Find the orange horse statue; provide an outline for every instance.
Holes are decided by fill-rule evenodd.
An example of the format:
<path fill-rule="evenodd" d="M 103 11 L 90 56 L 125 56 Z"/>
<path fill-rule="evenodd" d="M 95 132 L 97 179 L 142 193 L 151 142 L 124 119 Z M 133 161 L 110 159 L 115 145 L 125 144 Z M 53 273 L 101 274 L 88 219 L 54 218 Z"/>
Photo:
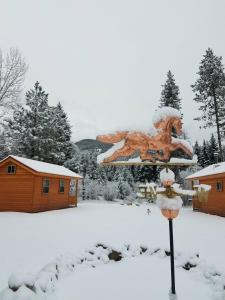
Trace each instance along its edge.
<path fill-rule="evenodd" d="M 170 157 L 170 153 L 178 149 L 183 150 L 188 156 L 192 157 L 193 154 L 192 149 L 188 142 L 181 139 L 174 138 L 172 134 L 173 127 L 178 135 L 182 133 L 182 126 L 181 117 L 176 115 L 174 116 L 170 116 L 162 117 L 153 124 L 157 132 L 153 135 L 147 134 L 148 133 L 139 132 L 119 131 L 114 134 L 105 135 L 101 135 L 97 136 L 96 140 L 106 143 L 117 143 L 124 140 L 124 145 L 119 149 L 115 151 L 112 155 L 108 157 L 103 160 L 104 163 L 109 163 L 117 160 L 118 158 L 131 156 L 139 150 L 141 160 L 146 161 L 153 161 L 157 160 L 164 161 L 168 161 Z M 152 150 L 157 153 L 154 156 L 148 152 Z"/>

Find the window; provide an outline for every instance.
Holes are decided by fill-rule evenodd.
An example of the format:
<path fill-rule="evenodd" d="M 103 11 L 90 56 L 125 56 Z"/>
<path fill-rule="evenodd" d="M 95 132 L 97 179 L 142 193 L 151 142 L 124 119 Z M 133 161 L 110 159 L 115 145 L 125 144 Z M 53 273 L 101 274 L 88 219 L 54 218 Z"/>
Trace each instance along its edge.
<path fill-rule="evenodd" d="M 16 172 L 16 166 L 14 165 L 9 165 L 7 168 L 8 174 L 15 174 Z"/>
<path fill-rule="evenodd" d="M 63 179 L 60 179 L 59 182 L 59 191 L 60 193 L 64 193 L 65 187 L 65 183 Z"/>
<path fill-rule="evenodd" d="M 221 191 L 223 191 L 223 182 L 221 181 L 217 181 L 216 186 L 216 190 L 220 192 Z"/>
<path fill-rule="evenodd" d="M 43 179 L 42 188 L 44 194 L 50 193 L 49 192 L 49 187 L 50 183 L 49 179 Z"/>

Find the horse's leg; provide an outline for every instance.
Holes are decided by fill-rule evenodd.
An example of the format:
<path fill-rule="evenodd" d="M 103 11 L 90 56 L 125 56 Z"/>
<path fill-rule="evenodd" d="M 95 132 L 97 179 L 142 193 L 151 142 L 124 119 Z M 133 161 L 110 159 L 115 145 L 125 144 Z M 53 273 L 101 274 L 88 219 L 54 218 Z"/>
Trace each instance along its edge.
<path fill-rule="evenodd" d="M 134 152 L 134 150 L 129 147 L 130 146 L 124 145 L 122 148 L 116 151 L 110 156 L 104 159 L 104 163 L 108 163 L 114 161 L 120 157 L 126 157 L 132 155 Z"/>
<path fill-rule="evenodd" d="M 157 157 L 160 161 L 168 161 L 170 157 L 170 150 L 167 146 L 167 148 L 165 148 L 161 151 L 163 151 L 163 154 L 162 155 L 158 154 Z"/>
<path fill-rule="evenodd" d="M 154 160 L 152 156 L 152 154 L 151 156 L 148 152 L 147 154 L 147 150 L 140 150 L 140 156 L 141 160 L 148 160 L 153 161 Z"/>

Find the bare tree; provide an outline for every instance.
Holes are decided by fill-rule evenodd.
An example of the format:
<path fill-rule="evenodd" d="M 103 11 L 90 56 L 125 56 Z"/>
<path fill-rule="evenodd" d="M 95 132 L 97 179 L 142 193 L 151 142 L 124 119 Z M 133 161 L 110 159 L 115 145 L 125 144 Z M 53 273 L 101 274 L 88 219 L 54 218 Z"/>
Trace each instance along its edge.
<path fill-rule="evenodd" d="M 21 93 L 22 85 L 24 81 L 26 72 L 28 68 L 27 64 L 26 64 L 24 59 L 17 48 L 11 48 L 4 58 L 3 54 L 0 48 L 0 108 L 11 104 L 15 102 L 18 98 L 20 93 Z"/>

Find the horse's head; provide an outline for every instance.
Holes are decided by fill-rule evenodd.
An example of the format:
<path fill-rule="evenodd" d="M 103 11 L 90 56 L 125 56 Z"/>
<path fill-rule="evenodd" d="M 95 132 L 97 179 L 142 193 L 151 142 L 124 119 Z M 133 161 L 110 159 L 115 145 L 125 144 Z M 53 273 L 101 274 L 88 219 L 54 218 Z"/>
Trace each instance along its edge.
<path fill-rule="evenodd" d="M 177 117 L 173 117 L 171 121 L 172 121 L 171 124 L 174 129 L 175 129 L 177 134 L 180 135 L 182 132 L 182 123 L 181 119 Z"/>
<path fill-rule="evenodd" d="M 180 118 L 178 117 L 168 117 L 166 118 L 161 120 L 154 124 L 155 128 L 160 129 L 163 131 L 171 132 L 171 131 L 173 127 L 178 135 L 182 133 L 182 122 Z"/>

